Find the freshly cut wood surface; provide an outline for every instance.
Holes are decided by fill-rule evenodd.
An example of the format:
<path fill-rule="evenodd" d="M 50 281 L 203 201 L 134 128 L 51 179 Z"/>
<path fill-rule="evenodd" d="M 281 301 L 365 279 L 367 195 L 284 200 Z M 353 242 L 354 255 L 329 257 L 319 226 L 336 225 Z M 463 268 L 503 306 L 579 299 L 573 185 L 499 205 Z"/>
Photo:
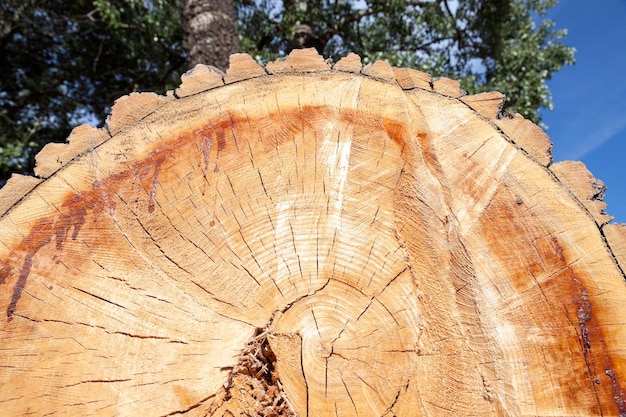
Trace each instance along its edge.
<path fill-rule="evenodd" d="M 546 145 L 532 128 L 525 142 L 523 123 L 508 126 L 498 114 L 501 98 L 496 94 L 464 98 L 453 80 L 430 80 L 423 73 L 394 69 L 381 61 L 358 71 L 360 61 L 353 54 L 333 67 L 309 49 L 262 68 L 243 55 L 233 57 L 223 86 L 216 72 L 200 67 L 187 74 L 176 96 L 133 95 L 118 101 L 109 120 L 111 138 L 76 141 L 57 163 L 47 153 L 39 169 L 49 177 L 41 182 L 16 177 L 0 194 L 0 305 L 6 313 L 0 324 L 0 408 L 2 415 L 195 416 L 249 415 L 354 416 L 626 416 L 626 288 L 623 263 L 626 232 L 600 220 L 603 208 L 588 202 L 591 179 L 568 168 L 551 170 L 544 164 Z"/>

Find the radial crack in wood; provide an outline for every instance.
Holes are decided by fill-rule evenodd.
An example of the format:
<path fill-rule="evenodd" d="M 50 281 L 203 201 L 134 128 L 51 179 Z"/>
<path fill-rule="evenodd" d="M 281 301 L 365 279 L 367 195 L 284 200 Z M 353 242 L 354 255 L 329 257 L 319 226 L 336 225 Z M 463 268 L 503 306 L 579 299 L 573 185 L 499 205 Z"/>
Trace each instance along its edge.
<path fill-rule="evenodd" d="M 623 228 L 594 222 L 583 199 L 598 200 L 588 176 L 554 175 L 535 154 L 519 147 L 525 124 L 515 122 L 515 139 L 490 116 L 486 117 L 460 100 L 452 81 L 435 81 L 435 92 L 422 73 L 392 69 L 380 62 L 359 73 L 360 61 L 353 56 L 333 67 L 309 49 L 267 66 L 270 75 L 245 56 L 235 57 L 225 85 L 203 91 L 188 76 L 181 99 L 134 95 L 115 104 L 111 137 L 52 163 L 48 151 L 42 165 L 51 174 L 46 180 L 16 178 L 0 195 L 0 304 L 6 318 L 0 322 L 0 407 L 3 415 L 200 416 L 258 415 L 263 416 L 626 416 L 626 329 Z"/>

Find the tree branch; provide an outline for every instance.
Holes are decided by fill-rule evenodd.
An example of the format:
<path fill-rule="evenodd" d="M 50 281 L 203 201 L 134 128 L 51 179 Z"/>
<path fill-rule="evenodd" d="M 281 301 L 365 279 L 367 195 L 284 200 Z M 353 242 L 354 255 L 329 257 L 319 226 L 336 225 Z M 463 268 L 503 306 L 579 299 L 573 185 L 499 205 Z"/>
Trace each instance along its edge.
<path fill-rule="evenodd" d="M 323 45 L 325 46 L 326 44 L 333 36 L 342 31 L 343 27 L 351 23 L 360 21 L 364 17 L 373 15 L 382 12 L 382 8 L 373 8 L 371 7 L 367 9 L 360 9 L 353 13 L 344 15 L 337 19 L 335 23 L 323 34 L 319 38 Z"/>
<path fill-rule="evenodd" d="M 355 11 L 355 12 L 343 15 L 338 19 L 335 22 L 326 32 L 322 34 L 319 38 L 323 45 L 325 46 L 328 41 L 335 35 L 342 32 L 344 27 L 349 24 L 360 21 L 362 18 L 384 12 L 384 6 L 379 6 L 377 7 L 370 7 L 366 9 L 360 9 Z M 433 3 L 426 1 L 407 1 L 406 6 L 425 7 Z"/>

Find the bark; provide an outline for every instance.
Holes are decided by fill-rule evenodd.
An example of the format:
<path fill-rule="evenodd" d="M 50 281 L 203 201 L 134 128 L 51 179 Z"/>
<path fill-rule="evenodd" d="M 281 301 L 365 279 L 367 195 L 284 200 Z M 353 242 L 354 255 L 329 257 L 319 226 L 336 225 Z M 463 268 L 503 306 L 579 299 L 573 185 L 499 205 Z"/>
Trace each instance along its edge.
<path fill-rule="evenodd" d="M 462 97 L 458 82 L 378 63 L 362 68 L 358 56 L 351 55 L 332 66 L 311 50 L 296 50 L 286 59 L 260 67 L 247 55 L 234 55 L 225 77 L 201 65 L 185 76 L 175 95 L 133 94 L 116 102 L 106 130 L 82 127 L 74 131 L 68 144 L 49 144 L 38 156 L 37 178 L 15 177 L 0 191 L 0 305 L 6 316 L 0 323 L 0 407 L 2 415 L 195 416 L 618 416 L 626 415 L 626 281 L 626 226 L 607 224 L 601 186 L 580 163 L 550 164 L 550 141 L 538 127 L 520 117 L 498 114 L 504 97 L 497 92 Z"/>
<path fill-rule="evenodd" d="M 212 0 L 183 0 L 182 5 L 182 17 L 186 46 L 189 53 L 188 60 L 191 68 L 198 64 L 204 64 L 211 65 L 223 70 L 227 69 L 229 56 L 234 53 L 240 52 L 240 43 L 232 1 Z"/>

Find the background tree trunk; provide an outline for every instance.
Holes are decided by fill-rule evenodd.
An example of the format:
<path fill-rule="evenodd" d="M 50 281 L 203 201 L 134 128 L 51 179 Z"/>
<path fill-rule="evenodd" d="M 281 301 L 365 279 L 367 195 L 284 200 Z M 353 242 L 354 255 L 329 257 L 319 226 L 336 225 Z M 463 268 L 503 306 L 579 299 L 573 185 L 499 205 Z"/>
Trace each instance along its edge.
<path fill-rule="evenodd" d="M 238 35 L 237 24 L 233 7 L 232 0 L 182 0 L 182 21 L 186 44 L 189 55 L 188 60 L 191 68 L 197 64 L 210 64 L 222 70 L 227 68 L 230 55 L 241 51 L 240 42 Z"/>
<path fill-rule="evenodd" d="M 287 53 L 289 53 L 294 49 L 315 48 L 318 53 L 322 54 L 324 49 L 325 43 L 320 40 L 318 35 L 314 32 L 311 21 L 307 17 L 308 7 L 308 0 L 287 0 L 282 2 L 285 10 L 284 15 L 292 17 L 300 16 L 300 18 L 293 21 L 292 34 L 287 44 Z"/>
<path fill-rule="evenodd" d="M 600 186 L 579 163 L 550 164 L 550 142 L 538 127 L 518 116 L 498 116 L 503 97 L 499 92 L 462 97 L 458 83 L 379 62 L 362 68 L 358 57 L 350 54 L 332 67 L 312 50 L 296 50 L 286 59 L 260 67 L 248 55 L 234 55 L 224 77 L 201 66 L 185 76 L 175 95 L 133 94 L 117 101 L 105 130 L 76 128 L 68 145 L 50 144 L 38 156 L 37 178 L 14 177 L 0 193 L 0 306 L 7 314 L 0 324 L 0 409 L 3 415 L 193 416 L 272 415 L 327 416 L 622 416 L 626 414 L 626 285 L 624 281 L 626 227 L 606 224 Z"/>

